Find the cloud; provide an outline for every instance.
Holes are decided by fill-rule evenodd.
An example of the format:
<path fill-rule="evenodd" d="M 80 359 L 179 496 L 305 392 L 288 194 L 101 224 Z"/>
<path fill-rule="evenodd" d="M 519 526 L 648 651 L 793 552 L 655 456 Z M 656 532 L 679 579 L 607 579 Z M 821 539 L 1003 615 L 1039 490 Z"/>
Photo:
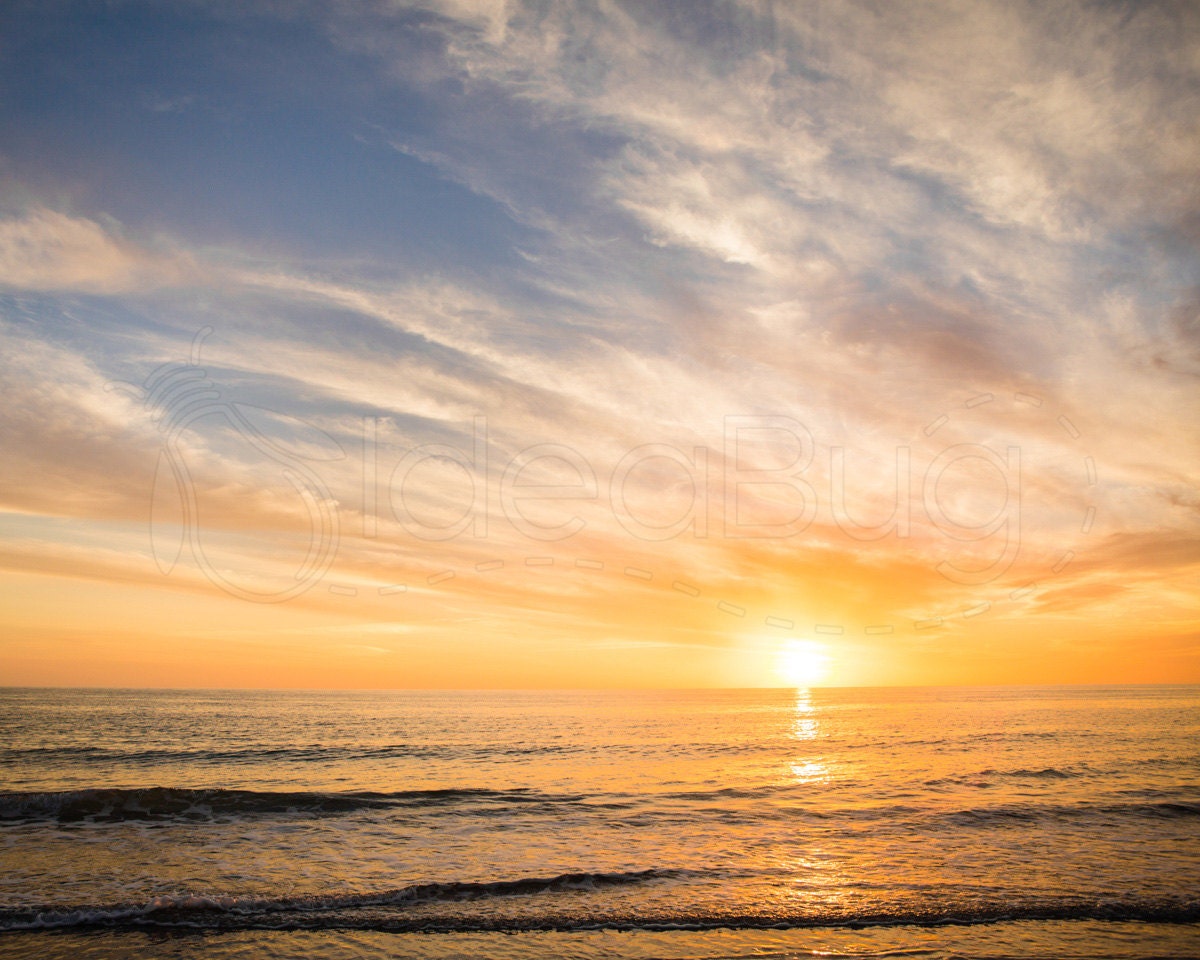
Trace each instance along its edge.
<path fill-rule="evenodd" d="M 3 507 L 60 516 L 113 517 L 139 512 L 136 498 L 131 502 L 130 479 L 149 469 L 144 463 L 151 449 L 151 431 L 137 429 L 136 404 L 119 392 L 106 390 L 106 378 L 88 358 L 11 324 L 0 324 L 6 349 L 0 356 L 4 400 L 0 420 L 9 442 L 6 458 L 8 479 L 0 496 Z"/>
<path fill-rule="evenodd" d="M 195 268 L 192 259 L 177 251 L 159 252 L 139 246 L 120 237 L 94 220 L 70 216 L 42 207 L 35 207 L 22 216 L 0 221 L 0 286 L 35 291 L 72 291 L 103 294 L 128 293 L 185 282 L 193 276 Z"/>

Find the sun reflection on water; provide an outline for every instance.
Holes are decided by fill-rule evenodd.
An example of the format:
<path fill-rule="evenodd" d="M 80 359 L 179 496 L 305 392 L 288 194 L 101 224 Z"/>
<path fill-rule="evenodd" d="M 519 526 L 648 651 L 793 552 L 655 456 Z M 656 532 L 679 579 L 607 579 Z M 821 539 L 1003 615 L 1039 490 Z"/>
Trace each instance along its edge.
<path fill-rule="evenodd" d="M 817 708 L 814 704 L 809 690 L 802 689 L 796 691 L 795 715 L 792 727 L 792 736 L 797 741 L 811 744 L 819 739 L 822 733 L 817 716 Z M 798 758 L 790 764 L 791 781 L 800 784 L 824 783 L 831 779 L 829 768 L 823 757 L 809 757 Z"/>
<path fill-rule="evenodd" d="M 793 725 L 793 737 L 798 740 L 816 740 L 820 734 L 819 724 L 816 717 L 817 709 L 812 701 L 811 692 L 807 689 L 796 690 L 795 717 Z"/>

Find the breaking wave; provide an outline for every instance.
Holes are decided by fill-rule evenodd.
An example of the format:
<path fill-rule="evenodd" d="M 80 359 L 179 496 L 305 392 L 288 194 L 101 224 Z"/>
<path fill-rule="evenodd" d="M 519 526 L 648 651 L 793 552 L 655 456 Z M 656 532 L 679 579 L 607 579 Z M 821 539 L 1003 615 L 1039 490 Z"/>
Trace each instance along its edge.
<path fill-rule="evenodd" d="M 441 789 L 383 792 L 258 791 L 229 789 L 191 789 L 158 786 L 132 789 L 100 788 L 47 792 L 13 792 L 0 794 L 0 821 L 105 822 L 148 820 L 203 821 L 245 816 L 283 815 L 306 817 L 343 814 L 374 809 L 441 806 L 466 803 L 511 805 L 578 802 L 582 797 L 545 795 L 531 790 Z"/>

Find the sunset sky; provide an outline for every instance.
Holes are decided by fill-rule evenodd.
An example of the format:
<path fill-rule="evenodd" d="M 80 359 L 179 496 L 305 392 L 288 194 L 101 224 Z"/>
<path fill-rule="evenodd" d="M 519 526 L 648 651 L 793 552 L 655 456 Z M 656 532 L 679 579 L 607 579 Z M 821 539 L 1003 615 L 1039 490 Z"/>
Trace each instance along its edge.
<path fill-rule="evenodd" d="M 158 686 L 515 687 L 1200 681 L 1200 8 L 1191 3 L 509 2 L 17 2 L 0 12 L 0 684 Z"/>

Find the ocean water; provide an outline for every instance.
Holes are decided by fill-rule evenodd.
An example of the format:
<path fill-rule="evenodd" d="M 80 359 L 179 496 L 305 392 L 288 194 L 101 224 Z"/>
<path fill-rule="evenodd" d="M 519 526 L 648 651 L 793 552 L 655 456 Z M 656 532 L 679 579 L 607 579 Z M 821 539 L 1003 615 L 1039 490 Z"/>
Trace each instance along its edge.
<path fill-rule="evenodd" d="M 716 957 L 1183 957 L 1200 955 L 1200 687 L 1062 687 L 626 692 L 328 692 L 0 690 L 0 955 L 11 958 Z"/>

